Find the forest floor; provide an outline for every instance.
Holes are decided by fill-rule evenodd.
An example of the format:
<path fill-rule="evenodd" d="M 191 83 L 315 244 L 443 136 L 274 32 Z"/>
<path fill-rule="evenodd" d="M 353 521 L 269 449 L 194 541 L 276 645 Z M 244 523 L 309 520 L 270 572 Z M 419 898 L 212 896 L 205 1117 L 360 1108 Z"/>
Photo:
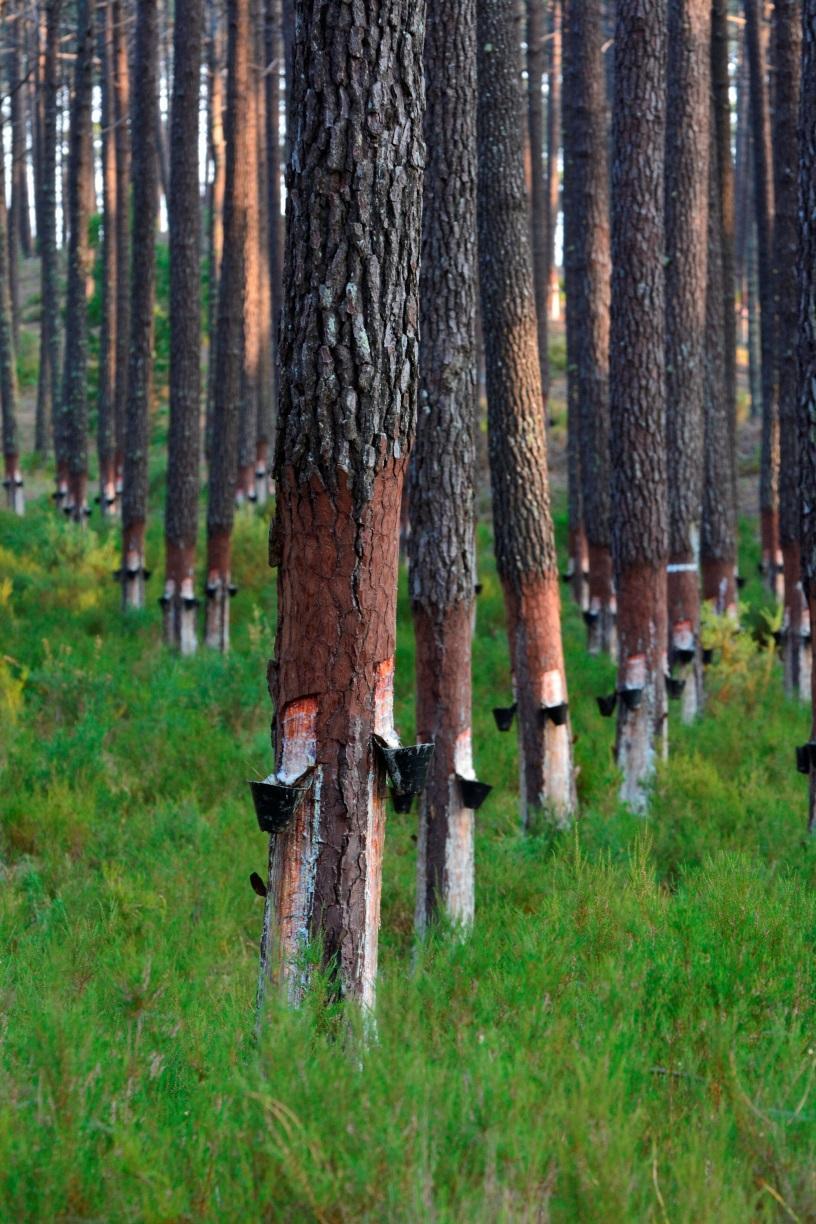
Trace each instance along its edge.
<path fill-rule="evenodd" d="M 266 862 L 246 783 L 271 768 L 265 663 L 272 650 L 275 602 L 262 513 L 243 510 L 236 523 L 233 652 L 181 660 L 161 646 L 157 577 L 148 609 L 123 620 L 111 572 L 118 564 L 118 528 L 98 521 L 82 534 L 56 517 L 44 481 L 25 519 L 0 516 L 0 1219 L 71 1221 L 712 1221 L 816 1220 L 816 844 L 805 835 L 807 781 L 794 769 L 794 745 L 809 737 L 807 708 L 783 697 L 751 522 L 743 522 L 744 627 L 739 638 L 714 620 L 705 631 L 716 650 L 704 718 L 686 728 L 672 711 L 670 760 L 659 772 L 648 821 L 619 808 L 612 755 L 613 723 L 599 717 L 594 696 L 611 688 L 613 666 L 586 654 L 581 614 L 567 601 L 563 622 L 582 816 L 571 833 L 555 833 L 543 820 L 528 836 L 519 832 L 516 737 L 497 733 L 490 710 L 511 696 L 503 611 L 487 520 L 480 525 L 480 594 L 474 648 L 474 747 L 478 775 L 495 787 L 476 819 L 477 917 L 467 940 L 441 930 L 417 947 L 413 933 L 416 816 L 388 813 L 376 1037 L 313 992 L 300 1014 L 270 1005 L 259 1042 L 254 1039 L 254 999 L 262 905 L 247 881 Z M 403 574 L 399 607 L 396 721 L 408 739 L 413 725 L 413 642 Z M 155 421 L 148 561 L 160 575 L 165 418 Z M 555 500 L 562 556 L 565 527 L 560 491 Z"/>

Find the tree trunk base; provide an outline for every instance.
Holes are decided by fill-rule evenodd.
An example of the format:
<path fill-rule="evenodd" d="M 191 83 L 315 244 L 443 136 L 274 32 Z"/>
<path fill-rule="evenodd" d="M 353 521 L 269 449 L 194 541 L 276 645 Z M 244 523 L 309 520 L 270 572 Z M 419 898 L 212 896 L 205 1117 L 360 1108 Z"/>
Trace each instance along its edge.
<path fill-rule="evenodd" d="M 24 484 L 18 461 L 17 454 L 5 455 L 5 473 L 4 484 L 6 492 L 6 503 L 9 510 L 18 516 L 23 516 L 25 512 Z"/>
<path fill-rule="evenodd" d="M 144 550 L 144 523 L 136 523 L 124 532 L 123 563 L 121 574 L 122 590 L 122 606 L 125 611 L 142 609 L 145 605 L 145 584 L 146 576 Z"/>
<path fill-rule="evenodd" d="M 589 566 L 589 598 L 587 622 L 587 647 L 590 654 L 607 653 L 614 660 L 617 656 L 617 606 L 614 588 L 612 560 L 609 549 L 588 544 Z"/>
<path fill-rule="evenodd" d="M 623 695 L 619 698 L 616 749 L 616 759 L 623 776 L 620 792 L 620 799 L 636 812 L 645 813 L 658 759 L 667 755 L 668 744 L 665 689 L 667 608 L 664 567 L 655 568 L 644 566 L 627 570 L 621 575 L 619 597 L 619 687 Z"/>
<path fill-rule="evenodd" d="M 737 567 L 734 561 L 722 560 L 715 558 L 705 559 L 701 561 L 702 581 L 702 596 L 705 601 L 711 603 L 718 615 L 728 615 L 736 619 L 738 615 Z"/>

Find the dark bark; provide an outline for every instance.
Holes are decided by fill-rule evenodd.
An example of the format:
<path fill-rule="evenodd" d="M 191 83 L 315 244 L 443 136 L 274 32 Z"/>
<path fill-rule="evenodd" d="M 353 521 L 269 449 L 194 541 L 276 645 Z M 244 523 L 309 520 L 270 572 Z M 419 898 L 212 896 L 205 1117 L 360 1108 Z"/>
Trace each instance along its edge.
<path fill-rule="evenodd" d="M 277 653 L 269 675 L 277 726 L 275 766 L 279 780 L 292 780 L 314 765 L 313 786 L 290 829 L 270 841 L 269 894 L 262 941 L 261 994 L 268 975 L 279 969 L 293 998 L 300 991 L 304 936 L 319 937 L 341 993 L 374 1006 L 384 824 L 385 772 L 373 735 L 393 742 L 393 674 L 399 511 L 404 467 L 414 428 L 418 353 L 418 280 L 423 149 L 422 130 L 424 5 L 413 0 L 377 0 L 351 9 L 339 0 L 320 7 L 297 0 L 292 106 L 297 116 L 289 172 L 280 414 L 276 460 L 276 548 L 279 552 Z"/>
<path fill-rule="evenodd" d="M 9 278 L 9 265 L 8 220 L 6 208 L 5 169 L 5 159 L 2 155 L 2 139 L 0 139 L 0 413 L 2 417 L 3 479 L 6 506 L 18 514 L 24 513 L 23 481 L 19 465 L 19 444 L 17 428 L 17 390 L 15 358 L 12 330 Z M 0 19 L 4 13 L 0 4 Z M 0 130 L 3 120 L 0 116 Z"/>
<path fill-rule="evenodd" d="M 754 158 L 755 201 L 757 225 L 759 295 L 761 339 L 762 433 L 760 483 L 760 511 L 763 565 L 771 590 L 781 597 L 782 592 L 781 553 L 779 547 L 779 432 L 777 386 L 774 338 L 773 232 L 774 199 L 773 194 L 770 106 L 768 92 L 766 42 L 760 0 L 744 0 L 746 41 L 749 62 L 751 111 Z"/>
<path fill-rule="evenodd" d="M 102 252 L 102 313 L 99 340 L 99 376 L 97 414 L 97 448 L 99 467 L 99 502 L 103 517 L 114 513 L 116 499 L 115 446 L 116 328 L 117 280 L 117 189 L 113 83 L 114 39 L 112 6 L 109 0 L 101 0 L 96 10 L 98 56 L 100 61 L 103 201 Z"/>
<path fill-rule="evenodd" d="M 664 159 L 665 147 L 665 5 L 659 0 L 618 0 L 615 39 L 615 90 L 613 112 L 611 341 L 610 346 L 610 408 L 612 483 L 612 547 L 618 598 L 619 690 L 641 689 L 640 704 L 632 710 L 624 699 L 618 702 L 617 759 L 623 773 L 622 799 L 642 811 L 666 729 L 666 567 L 668 555 L 665 431 Z"/>
<path fill-rule="evenodd" d="M 124 432 L 122 511 L 122 607 L 135 609 L 144 605 L 145 562 L 144 549 L 148 484 L 149 414 L 152 386 L 156 219 L 158 194 L 158 168 L 156 112 L 158 85 L 158 0 L 137 0 L 134 68 L 131 121 L 132 141 L 132 203 L 133 207 L 130 320 L 127 399 Z"/>
<path fill-rule="evenodd" d="M 45 39 L 42 87 L 42 107 L 43 119 L 40 174 L 41 205 L 39 209 L 39 244 L 41 260 L 41 307 L 40 360 L 35 427 L 35 451 L 45 457 L 49 448 L 56 407 L 59 401 L 60 346 L 59 339 L 59 305 L 56 194 L 57 125 L 59 74 L 58 59 L 62 0 L 45 0 Z"/>
<path fill-rule="evenodd" d="M 549 287 L 548 314 L 553 320 L 559 318 L 560 304 L 557 270 L 555 266 L 555 239 L 559 208 L 560 181 L 558 156 L 561 137 L 562 20 L 563 12 L 563 0 L 550 0 L 550 32 L 548 56 L 547 156 L 547 191 L 548 201 L 546 247 L 546 274 Z M 549 363 L 547 359 L 543 389 L 546 398 L 549 390 Z"/>
<path fill-rule="evenodd" d="M 25 60 L 25 24 L 26 16 L 22 2 L 18 0 L 6 17 L 8 34 L 8 76 L 10 103 L 11 153 L 11 204 L 9 216 L 10 232 L 22 255 L 27 258 L 32 255 L 32 241 L 27 169 L 28 155 L 26 124 L 26 99 L 25 78 L 28 70 Z"/>
<path fill-rule="evenodd" d="M 489 445 L 496 560 L 505 595 L 515 694 L 518 705 L 521 767 L 521 819 L 525 826 L 533 809 L 546 807 L 560 824 L 568 821 L 576 804 L 569 721 L 558 727 L 541 709 L 567 702 L 560 630 L 560 597 L 547 474 L 546 436 L 541 411 L 541 392 L 528 217 L 526 208 L 514 21 L 511 8 L 500 0 L 479 0 L 477 7 L 478 71 L 478 214 L 480 290 L 486 366 Z"/>
<path fill-rule="evenodd" d="M 229 646 L 230 553 L 238 463 L 238 430 L 243 374 L 246 257 L 251 149 L 248 123 L 250 68 L 250 0 L 228 0 L 228 69 L 225 143 L 226 151 L 223 226 L 223 251 L 218 289 L 218 306 L 207 524 L 208 546 L 207 569 L 207 646 L 225 651 Z"/>
<path fill-rule="evenodd" d="M 615 603 L 610 549 L 609 382 L 610 233 L 605 80 L 602 57 L 603 17 L 601 0 L 565 0 L 563 33 L 564 73 L 563 133 L 564 267 L 566 285 L 567 369 L 570 427 L 575 429 L 579 443 L 581 491 L 589 564 L 588 642 L 590 650 L 615 652 Z"/>
<path fill-rule="evenodd" d="M 208 346 L 207 405 L 205 439 L 205 452 L 209 463 L 211 454 L 216 346 L 216 327 L 218 315 L 218 291 L 223 244 L 223 224 L 225 169 L 224 119 L 224 97 L 223 30 L 216 3 L 210 0 L 209 9 L 208 54 L 208 139 L 212 178 L 209 190 L 208 241 Z"/>
<path fill-rule="evenodd" d="M 203 31 L 203 0 L 176 0 L 175 14 L 173 90 L 171 112 L 169 225 L 170 259 L 170 416 L 165 524 L 166 563 L 163 599 L 165 640 L 186 654 L 196 651 L 196 608 L 194 578 L 198 514 L 200 430 L 200 205 L 198 171 L 199 86 Z"/>
<path fill-rule="evenodd" d="M 812 625 L 816 623 L 816 0 L 803 0 L 803 36 L 799 128 L 799 209 L 800 225 L 798 259 L 799 306 L 798 333 L 800 488 L 801 572 Z M 811 767 L 809 783 L 808 825 L 811 835 L 816 829 L 816 771 Z M 811 740 L 816 740 L 816 669 L 812 670 L 812 707 Z"/>
<path fill-rule="evenodd" d="M 116 147 L 116 196 L 117 202 L 116 235 L 117 297 L 116 301 L 115 390 L 115 413 L 114 417 L 116 494 L 121 498 L 125 425 L 128 397 L 131 303 L 131 149 L 129 64 L 126 10 L 121 0 L 111 0 L 114 26 L 114 111 Z"/>
<path fill-rule="evenodd" d="M 260 87 L 255 38 L 258 0 L 250 0 L 249 40 L 250 46 L 248 93 L 246 118 L 249 158 L 245 171 L 247 178 L 247 219 L 243 331 L 244 337 L 244 361 L 240 409 L 236 500 L 238 505 L 256 501 L 255 480 L 256 452 L 258 437 L 261 366 L 261 294 L 260 265 L 261 261 L 259 196 L 260 184 L 257 171 L 258 149 L 258 98 Z"/>
<path fill-rule="evenodd" d="M 703 443 L 708 232 L 709 141 L 698 136 L 709 131 L 711 106 L 710 42 L 711 38 L 711 0 L 669 0 L 667 79 L 667 107 L 665 213 L 666 241 L 666 428 L 669 517 L 669 560 L 667 592 L 670 659 L 686 682 L 681 699 L 684 722 L 694 720 L 702 705 L 702 663 L 700 637 L 699 539 L 703 490 Z M 695 652 L 690 663 L 676 663 L 689 650 Z"/>
<path fill-rule="evenodd" d="M 790 271 L 795 265 L 798 242 L 798 124 L 801 47 L 801 5 L 798 0 L 776 0 L 773 13 L 775 92 L 773 135 L 775 217 L 773 233 L 775 335 L 780 444 L 779 528 L 784 568 L 784 611 L 782 647 L 786 692 L 810 695 L 809 649 L 805 649 L 804 631 L 810 634 L 800 579 L 799 532 L 798 455 L 796 339 L 798 316 L 798 286 Z"/>
<path fill-rule="evenodd" d="M 266 121 L 269 227 L 269 251 L 273 344 L 276 348 L 281 298 L 281 278 L 283 251 L 283 227 L 281 217 L 281 155 L 282 139 L 280 107 L 283 58 L 282 19 L 282 0 L 266 0 Z"/>
<path fill-rule="evenodd" d="M 255 103 L 257 118 L 257 148 L 256 167 L 258 210 L 258 310 L 259 344 L 256 447 L 254 467 L 254 485 L 257 504 L 265 505 L 268 495 L 268 477 L 273 426 L 273 407 L 275 399 L 273 357 L 271 280 L 269 250 L 269 203 L 266 77 L 267 71 L 264 65 L 265 43 L 265 0 L 256 0 L 255 13 L 255 60 L 261 67 L 255 76 Z"/>
<path fill-rule="evenodd" d="M 548 317 L 549 271 L 548 258 L 549 226 L 548 163 L 545 157 L 545 128 L 543 95 L 542 91 L 546 59 L 546 0 L 526 0 L 527 82 L 527 111 L 530 158 L 530 205 L 533 270 L 542 394 L 542 411 L 547 417 L 547 394 L 549 378 L 548 347 Z"/>
<path fill-rule="evenodd" d="M 88 403 L 87 389 L 88 329 L 86 301 L 86 281 L 89 267 L 87 179 L 93 170 L 89 160 L 94 45 L 92 12 L 89 0 L 78 0 L 76 50 L 71 118 L 68 212 L 69 228 L 64 365 L 59 429 L 63 440 L 67 487 L 63 509 L 77 522 L 82 522 L 87 512 L 87 449 Z"/>
<path fill-rule="evenodd" d="M 473 812 L 465 807 L 457 777 L 474 778 L 471 750 L 471 643 L 474 590 L 476 375 L 475 324 L 476 298 L 476 51 L 475 0 L 429 0 L 424 58 L 426 87 L 425 139 L 428 152 L 424 184 L 420 316 L 421 346 L 419 415 L 409 478 L 409 576 L 416 640 L 417 738 L 436 744 L 427 784 L 421 800 L 418 852 L 416 927 L 421 932 L 439 911 L 463 926 L 472 923 L 474 903 Z"/>
<path fill-rule="evenodd" d="M 711 77 L 714 100 L 714 127 L 713 138 L 717 144 L 716 158 L 718 173 L 719 212 L 722 228 L 721 238 L 725 373 L 725 390 L 727 410 L 734 446 L 736 442 L 736 293 L 735 270 L 735 184 L 731 145 L 731 105 L 730 101 L 728 0 L 712 0 L 711 13 Z"/>

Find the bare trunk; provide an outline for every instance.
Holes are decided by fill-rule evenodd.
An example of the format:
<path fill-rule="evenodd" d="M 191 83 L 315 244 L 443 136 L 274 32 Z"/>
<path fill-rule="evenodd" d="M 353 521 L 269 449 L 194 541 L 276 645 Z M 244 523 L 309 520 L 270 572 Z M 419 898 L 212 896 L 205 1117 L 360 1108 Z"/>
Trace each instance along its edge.
<path fill-rule="evenodd" d="M 208 334 L 207 409 L 205 435 L 205 452 L 209 463 L 211 452 L 215 376 L 216 330 L 218 314 L 218 291 L 223 245 L 223 225 L 225 170 L 225 152 L 223 118 L 224 100 L 223 39 L 216 5 L 211 1 L 208 47 L 209 98 L 208 113 L 208 130 L 209 152 L 212 168 L 212 180 L 209 193 L 208 310 Z"/>
<path fill-rule="evenodd" d="M 0 147 L 0 410 L 2 417 L 2 445 L 4 461 L 4 483 L 7 507 L 17 514 L 24 514 L 23 481 L 19 466 L 19 445 L 17 431 L 17 386 L 15 360 L 12 331 L 8 268 L 8 231 L 5 188 L 5 164 Z M 3 15 L 2 5 L 0 1 L 0 19 Z"/>
<path fill-rule="evenodd" d="M 101 68 L 101 105 L 103 202 L 102 267 L 102 314 L 99 343 L 99 377 L 97 431 L 97 447 L 99 467 L 99 502 L 103 517 L 113 515 L 116 504 L 115 460 L 116 313 L 117 295 L 117 195 L 116 152 L 113 97 L 113 70 L 114 48 L 113 13 L 110 0 L 104 0 L 97 10 L 97 45 Z"/>
<path fill-rule="evenodd" d="M 542 411 L 547 421 L 547 396 L 549 380 L 548 342 L 548 310 L 550 259 L 548 263 L 550 197 L 547 190 L 548 163 L 545 159 L 544 143 L 545 139 L 544 108 L 542 89 L 545 63 L 546 0 L 526 0 L 527 26 L 526 30 L 527 52 L 527 110 L 530 163 L 530 204 L 533 269 L 538 337 L 539 362 L 543 400 Z"/>
<path fill-rule="evenodd" d="M 562 0 L 550 0 L 551 10 L 551 28 L 549 44 L 547 129 L 547 169 L 548 223 L 546 241 L 546 273 L 549 290 L 549 316 L 553 322 L 560 318 L 560 298 L 557 271 L 555 264 L 555 238 L 559 208 L 559 194 L 560 182 L 558 159 L 561 125 Z M 544 383 L 545 398 L 549 390 L 549 362 Z"/>
<path fill-rule="evenodd" d="M 117 501 L 121 498 L 128 394 L 131 305 L 131 188 L 130 183 L 131 149 L 129 62 L 127 40 L 127 12 L 121 0 L 111 0 L 114 30 L 114 106 L 116 158 L 116 264 L 117 270 L 114 439 L 115 445 L 115 490 Z"/>

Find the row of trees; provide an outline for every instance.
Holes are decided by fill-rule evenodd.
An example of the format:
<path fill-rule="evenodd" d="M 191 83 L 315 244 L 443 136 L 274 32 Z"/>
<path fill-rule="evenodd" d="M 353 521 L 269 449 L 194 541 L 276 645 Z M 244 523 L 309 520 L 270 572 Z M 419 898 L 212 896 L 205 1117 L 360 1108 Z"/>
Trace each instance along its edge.
<path fill-rule="evenodd" d="M 778 0 L 772 17 L 773 107 L 763 12 L 745 0 L 743 37 L 730 39 L 727 0 L 618 0 L 613 16 L 600 0 L 528 0 L 524 91 L 516 4 L 491 0 L 368 0 L 362 4 L 227 0 L 226 15 L 198 0 L 176 0 L 171 67 L 156 0 L 44 0 L 34 28 L 22 4 L 7 13 L 12 180 L 10 225 L 0 209 L 0 367 L 8 489 L 20 500 L 13 361 L 15 259 L 25 243 L 15 112 L 24 93 L 20 48 L 35 66 L 36 236 L 43 275 L 37 449 L 48 448 L 52 421 L 59 505 L 79 525 L 88 514 L 88 220 L 95 207 L 93 109 L 98 97 L 102 233 L 97 439 L 102 513 L 121 512 L 123 606 L 141 606 L 144 596 L 157 219 L 163 194 L 169 223 L 171 345 L 164 607 L 166 639 L 186 652 L 196 648 L 196 547 L 202 442 L 208 466 L 206 642 L 222 650 L 229 646 L 230 542 L 236 504 L 265 499 L 272 428 L 277 431 L 270 563 L 278 569 L 278 628 L 268 684 L 274 707 L 275 772 L 253 788 L 260 825 L 271 833 L 260 983 L 282 974 L 294 999 L 303 990 L 305 941 L 318 935 L 343 991 L 373 1004 L 387 778 L 401 806 L 421 791 L 416 925 L 421 930 L 441 911 L 464 925 L 474 916 L 473 813 L 484 792 L 474 775 L 470 736 L 479 308 L 487 405 L 495 551 L 506 607 L 514 696 L 496 721 L 519 723 L 521 824 L 539 810 L 568 826 L 577 804 L 547 461 L 547 324 L 561 114 L 568 367 L 570 579 L 587 624 L 589 648 L 618 658 L 617 690 L 601 704 L 616 716 L 623 799 L 643 811 L 657 759 L 667 751 L 667 693 L 680 692 L 687 720 L 703 707 L 700 600 L 733 617 L 737 611 L 736 396 L 737 291 L 757 268 L 762 431 L 761 525 L 765 574 L 784 602 L 785 678 L 793 692 L 809 682 L 808 554 L 816 466 L 813 375 L 813 112 L 799 72 L 813 73 L 814 0 Z M 401 746 L 392 718 L 399 521 L 407 485 L 410 587 L 417 643 L 417 746 Z M 70 142 L 65 190 L 56 189 L 63 39 L 70 45 Z M 68 218 L 64 344 L 60 344 L 58 206 Z M 201 382 L 201 249 L 206 249 L 210 362 Z M 746 61 L 750 86 L 738 99 L 736 176 L 729 73 Z M 208 152 L 202 185 L 199 147 L 201 81 L 206 82 Z M 162 81 L 170 83 L 168 169 L 163 173 Z M 281 164 L 287 149 L 285 249 L 281 231 Z M 544 157 L 543 73 L 547 64 L 548 157 Z M 755 221 L 737 205 L 751 184 Z"/>

